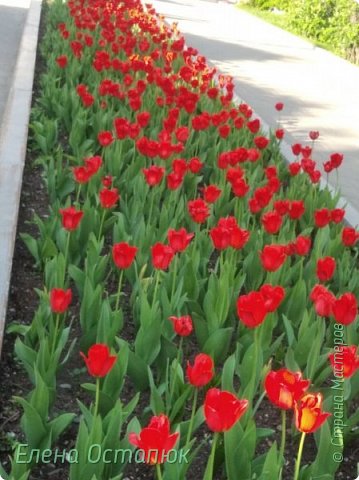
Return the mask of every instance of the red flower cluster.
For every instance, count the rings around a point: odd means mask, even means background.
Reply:
[[[266,284],[261,287],[259,291],[253,291],[248,294],[239,296],[237,303],[237,313],[240,320],[249,328],[255,328],[263,322],[267,314],[276,311],[283,300],[285,296],[285,291],[283,287]]]

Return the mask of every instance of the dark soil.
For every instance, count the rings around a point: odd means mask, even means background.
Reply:
[[[48,202],[46,191],[42,181],[41,170],[33,164],[36,156],[28,149],[25,165],[17,233],[7,314],[7,328],[12,322],[30,324],[38,303],[38,299],[34,288],[43,288],[42,280],[31,256],[20,237],[20,233],[36,234],[36,228],[31,222],[34,211],[42,218],[48,214],[47,206]],[[21,410],[11,398],[15,395],[25,396],[31,389],[30,382],[14,356],[14,343],[17,336],[7,333],[3,344],[0,373],[0,461],[6,470],[9,470],[9,459],[14,441],[21,438],[21,430],[19,424],[21,416]],[[80,387],[81,383],[89,381],[86,370],[76,348],[65,369],[59,372],[57,397],[54,410],[55,415],[61,411],[79,413],[76,397],[89,404],[92,400]],[[357,475],[356,469],[359,452],[359,445],[347,445],[343,462],[336,476],[337,480],[354,480]],[[49,464],[37,467],[29,480],[65,480],[68,476],[68,463],[55,465]],[[202,426],[197,435],[201,440],[206,439],[205,445],[189,470],[188,480],[199,480],[209,454],[209,441],[208,430]],[[258,427],[274,428],[281,423],[280,412],[264,399],[256,415]],[[124,480],[139,480],[154,479],[153,468],[143,465],[132,464],[126,471]],[[283,471],[284,480],[291,478],[299,438],[288,435],[286,455],[288,462]],[[78,426],[78,417],[61,438],[55,447],[68,450],[74,447]],[[275,434],[261,441],[257,447],[257,455],[266,452],[275,439],[279,444],[281,432],[277,429]],[[313,438],[309,435],[307,439],[303,463],[310,463],[315,457],[316,450]],[[37,55],[33,101],[39,93],[39,77],[44,68],[40,55]],[[129,380],[125,385],[121,400],[126,403],[135,395],[135,389]],[[128,300],[130,293],[126,288],[123,307],[126,314],[127,326],[133,326]],[[148,404],[148,394],[144,393],[134,414],[141,415]],[[134,328],[126,328],[126,340],[131,342],[135,334]],[[42,14],[40,29],[40,39],[45,31],[44,18]],[[76,312],[78,306],[72,307],[72,315]],[[79,327],[74,327],[74,335],[79,332]],[[197,351],[194,344],[193,351]],[[217,479],[224,478],[218,475]]]

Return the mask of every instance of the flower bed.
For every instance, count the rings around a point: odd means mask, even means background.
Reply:
[[[21,236],[35,260],[42,279],[42,288],[37,289],[38,303],[31,325],[13,324],[10,330],[18,334],[14,350],[29,379],[29,394],[15,397],[22,410],[22,436],[15,445],[12,467],[0,471],[5,479],[25,480],[42,463],[63,464],[70,480],[115,480],[135,470],[137,478],[202,479],[332,479],[343,461],[343,449],[357,437],[359,376],[357,351],[358,231],[343,225],[344,211],[336,207],[337,199],[317,186],[321,175],[312,157],[318,132],[310,132],[311,145],[292,145],[295,161],[287,166],[279,152],[284,132],[280,124],[281,103],[276,104],[279,125],[268,138],[261,133],[261,124],[247,104],[233,105],[233,79],[222,76],[215,83],[215,72],[195,50],[186,46],[175,25],[169,27],[152,7],[135,1],[81,1],[51,3],[42,51],[47,63],[40,96],[32,112],[31,149],[37,152],[37,165],[41,165],[49,201],[49,217],[34,216],[37,234]],[[78,406],[58,409],[59,378],[73,361],[84,380]],[[324,166],[328,175],[339,168],[343,158],[335,152]],[[66,378],[71,391],[79,392],[78,375]],[[61,439],[69,427],[76,434],[65,447]],[[264,422],[263,409],[271,412],[275,421]],[[282,420],[279,439],[276,431],[278,415]]]

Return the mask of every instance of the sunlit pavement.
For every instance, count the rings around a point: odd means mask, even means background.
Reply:
[[[286,104],[281,116],[282,124],[287,131],[286,138],[287,143],[303,142],[308,139],[308,130],[319,130],[320,137],[316,144],[314,157],[320,164],[327,160],[329,154],[336,151],[344,153],[345,159],[340,171],[340,185],[343,196],[359,210],[359,68],[332,54],[238,9],[228,2],[220,2],[197,0],[154,0],[152,3],[157,11],[165,16],[170,23],[177,22],[180,30],[184,35],[187,44],[194,47],[222,72],[234,75],[237,94],[245,101],[249,103],[260,117],[273,127],[278,117],[273,105],[280,100]],[[335,174],[332,179],[335,185]]]

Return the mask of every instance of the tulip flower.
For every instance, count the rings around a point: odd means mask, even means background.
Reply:
[[[193,324],[191,316],[187,315],[186,315],[178,317],[174,316],[172,316],[168,318],[172,321],[175,333],[181,337],[188,336],[192,333],[193,329]]]
[[[140,449],[144,452],[144,457],[142,460],[151,465],[156,465],[159,480],[162,478],[160,467],[160,464],[164,463],[168,452],[173,449],[179,437],[178,431],[172,434],[170,432],[170,423],[168,417],[162,413],[159,416],[153,416],[150,421],[147,427],[143,428],[139,434],[131,432],[128,437],[130,443]]]
[[[110,145],[114,140],[112,133],[109,131],[103,131],[98,134],[98,141],[102,147],[106,147]]]
[[[128,269],[132,264],[135,258],[138,248],[130,245],[126,242],[119,242],[121,243],[114,244],[112,248],[112,252],[113,260],[117,268],[122,269]]]
[[[153,267],[159,270],[166,270],[169,266],[173,258],[175,253],[172,247],[166,245],[158,241],[154,246],[151,247],[151,251]]]
[[[150,167],[142,169],[142,171],[145,177],[146,183],[151,187],[152,187],[159,184],[164,176],[165,170],[163,167],[159,167],[154,165]]]
[[[246,326],[250,328],[254,328],[261,324],[264,320],[268,312],[266,307],[265,300],[261,294],[261,293],[253,291],[246,295],[242,295],[238,297],[237,304],[237,313],[239,318]]]
[[[169,229],[167,234],[169,243],[174,252],[183,252],[187,247],[190,243],[193,237],[194,237],[194,233],[188,233],[186,229],[183,227],[177,231],[173,229]]]
[[[206,422],[210,430],[214,432],[224,432],[230,430],[238,420],[239,420],[246,410],[248,406],[248,401],[238,399],[233,393],[226,391],[222,391],[217,388],[210,388],[207,393],[204,402],[204,413]]]
[[[271,402],[278,407],[285,410],[292,409],[296,401],[298,401],[303,395],[305,391],[310,387],[310,380],[303,380],[301,372],[292,372],[284,368],[277,371],[270,371],[265,378],[264,386],[268,397]]]
[[[81,211],[76,209],[76,208],[72,206],[64,209],[60,209],[59,211],[62,217],[62,225],[66,230],[70,232],[76,230],[82,218],[84,213]]]
[[[99,197],[101,206],[106,209],[110,209],[111,208],[116,204],[120,197],[118,193],[118,189],[116,188],[108,189],[110,188],[103,188],[99,193]]]
[[[342,231],[342,241],[343,245],[348,246],[354,246],[357,242],[359,239],[359,232],[357,232],[354,228],[350,227],[344,227]]]
[[[350,346],[345,346],[337,345],[335,348],[335,352],[328,355],[329,360],[333,370],[335,376],[341,378],[349,378],[354,375],[359,368],[359,357],[357,353],[358,347],[354,345]]]
[[[332,309],[332,313],[337,323],[343,324],[344,325],[348,325],[355,321],[358,311],[358,306],[356,298],[353,293],[345,293],[335,300]]]
[[[310,250],[311,246],[311,238],[309,237],[302,236],[298,236],[295,241],[295,252],[297,255],[304,256],[308,254]]]
[[[322,285],[318,284],[313,287],[310,295],[310,299],[314,302],[315,308],[317,315],[321,316],[328,317],[332,314],[332,309],[336,299],[334,295]]]
[[[95,377],[101,378],[107,375],[112,368],[117,358],[117,355],[110,355],[110,350],[108,346],[104,344],[94,344],[88,351],[88,356],[86,357],[81,351],[80,354],[84,360],[88,369],[89,374]]]
[[[261,260],[263,268],[267,271],[273,272],[279,269],[282,265],[286,259],[286,254],[284,245],[266,245],[263,249],[260,255]]]
[[[285,296],[285,289],[281,286],[274,286],[267,284],[262,285],[259,291],[263,298],[266,310],[269,313],[276,311],[279,306],[283,300]]]
[[[203,196],[204,200],[208,203],[214,203],[218,199],[222,192],[222,190],[215,185],[209,185],[203,189]]]
[[[66,290],[59,288],[53,288],[50,293],[50,302],[51,310],[55,313],[59,314],[63,314],[68,308],[72,300],[72,292],[70,288]]]
[[[209,429],[215,432],[212,445],[211,452],[205,472],[204,478],[212,478],[215,451],[219,433],[230,430],[246,411],[249,403],[247,399],[239,399],[230,392],[221,390],[217,388],[210,388],[207,393],[204,402],[204,414],[207,425]]]
[[[282,216],[278,213],[275,211],[271,212],[268,212],[263,215],[261,219],[261,222],[266,232],[270,234],[277,234],[280,229],[282,225]]]
[[[318,278],[321,282],[325,282],[330,280],[333,277],[336,266],[335,258],[331,257],[325,257],[323,258],[322,258],[317,261],[316,274]]]
[[[193,221],[197,223],[204,223],[207,218],[208,218],[210,214],[208,206],[203,199],[197,199],[188,202],[188,211]]]
[[[267,396],[271,402],[282,410],[282,433],[280,453],[282,457],[285,449],[286,435],[286,410],[293,409],[295,402],[299,400],[304,395],[305,391],[310,387],[310,380],[303,380],[301,372],[292,372],[286,369],[285,367],[277,371],[270,371],[265,378],[264,386]]]
[[[315,432],[326,420],[331,414],[327,412],[322,411],[323,396],[319,393],[307,393],[299,400],[294,404],[295,420],[295,424],[297,429],[302,432],[302,434],[299,446],[297,458],[295,466],[294,480],[298,480],[299,476],[300,466],[304,443],[306,434]]]
[[[209,355],[202,353],[195,357],[194,363],[192,366],[188,361],[186,371],[189,382],[195,387],[201,387],[207,385],[212,379],[214,375],[214,364],[212,359]]]

